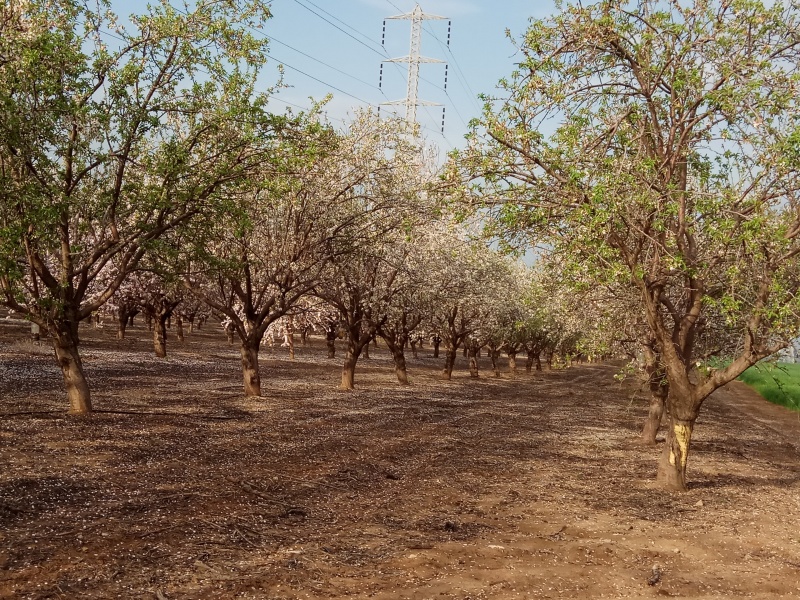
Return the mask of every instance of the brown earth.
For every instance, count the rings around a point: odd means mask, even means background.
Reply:
[[[299,348],[294,362],[280,348],[263,353],[264,398],[248,400],[241,395],[237,352],[216,328],[194,334],[182,345],[171,340],[168,359],[153,358],[147,332],[136,326],[127,341],[117,342],[111,330],[84,330],[84,354],[97,412],[88,418],[66,417],[59,373],[49,350],[24,343],[26,327],[5,322],[0,333],[0,599],[379,598],[383,599],[480,598],[800,598],[800,423],[797,415],[764,402],[742,385],[719,392],[707,402],[696,430],[689,467],[690,492],[669,494],[652,486],[658,449],[640,447],[635,440],[647,407],[643,393],[634,382],[616,383],[612,365],[583,365],[564,371],[469,379],[461,362],[452,382],[438,380],[439,365],[425,348],[418,359],[409,358],[412,387],[396,385],[388,355],[382,347],[360,362],[354,392],[337,391],[340,361],[327,359],[321,339]]]

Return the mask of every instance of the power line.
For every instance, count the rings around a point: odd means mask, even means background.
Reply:
[[[311,112],[310,108],[285,100],[275,95],[270,95],[269,102],[274,100],[301,110],[305,112]],[[127,42],[126,39],[106,29],[97,28],[97,32],[101,32],[109,37],[123,42]],[[326,119],[334,120],[342,123],[346,122],[342,119],[332,117],[326,114]],[[201,68],[197,68],[198,71],[210,76],[211,74],[207,71]],[[360,100],[371,106],[367,101]],[[288,65],[285,66],[292,68]]]
[[[334,23],[321,15],[312,9],[302,3],[298,0],[294,0],[298,5],[304,8],[314,14],[321,19],[325,21],[338,30],[376,54],[382,56],[380,52],[357,38]]]
[[[328,19],[299,0],[293,0],[297,4],[313,14],[329,25],[346,35],[382,58],[389,56],[382,44],[381,47],[382,53],[369,46],[340,27]],[[377,45],[377,42],[368,36],[319,6],[310,0],[305,0],[305,2],[311,5],[340,23],[344,26]],[[272,37],[264,36],[292,49],[330,68],[343,73],[342,71],[288,45]],[[446,92],[443,87],[438,85],[426,78],[422,77],[419,78],[438,89]],[[347,73],[344,74],[372,87],[377,87],[367,83],[359,78],[353,76]],[[425,110],[432,121],[437,120],[426,106]],[[284,63],[288,67],[302,73],[307,76],[313,77],[288,64]],[[392,63],[397,70],[402,74],[402,68],[396,63]],[[373,107],[373,105],[360,98],[354,97],[358,100]],[[384,90],[378,86],[378,88],[382,95],[386,97]],[[353,95],[341,90],[337,90],[352,97]],[[331,85],[331,89],[338,89]],[[447,140],[442,133],[442,137]],[[448,140],[448,144],[452,145]]]
[[[270,96],[269,101],[275,100],[282,103],[292,107],[297,108],[305,112],[310,113],[311,109],[303,106],[283,99],[276,96]],[[345,124],[345,120],[336,117],[332,117],[325,113],[325,118],[329,120],[333,120]]]
[[[306,112],[310,112],[311,109],[289,101],[283,99],[277,96],[270,96],[269,101],[275,100],[292,107],[297,108]]]
[[[369,41],[382,48],[382,44],[363,33],[324,9],[310,0],[304,0],[309,4],[310,4],[326,14],[346,27]]]
[[[399,7],[396,4],[390,0],[386,0],[388,3],[389,4],[397,10],[401,12],[402,14],[403,10]]]
[[[420,79],[433,86],[436,88],[444,91],[443,87],[420,75]],[[395,3],[389,2],[397,11],[403,12]],[[388,58],[389,55],[382,43],[381,45],[382,51]],[[396,63],[392,63],[398,70],[402,73],[401,67]],[[311,3],[311,0],[305,0],[310,3]],[[370,37],[366,39],[371,39]]]
[[[298,4],[330,25],[343,33],[360,44],[366,47],[375,54],[388,58],[389,56],[384,47],[378,42],[327,11],[310,0],[304,1],[310,4],[348,28],[381,48],[381,52],[366,44],[315,11],[302,3],[298,0],[293,0]],[[443,91],[443,87],[435,83],[426,78],[421,76],[420,79],[433,86]],[[364,83],[366,82],[346,73],[345,74]],[[399,65],[395,64],[395,67],[403,73]],[[274,40],[283,45],[288,45],[278,40]],[[275,39],[273,36],[267,39]],[[396,9],[396,5],[393,5]]]
[[[314,76],[309,74],[302,70],[276,58],[265,51],[264,55],[288,68],[298,72],[330,88],[369,106],[374,106],[369,102],[345,91]],[[267,40],[270,39],[265,33],[249,25],[246,25],[249,29],[257,33]],[[177,11],[189,17],[188,13],[175,7],[172,7]],[[295,0],[299,4],[303,6],[299,1]]]
[[[358,77],[344,71],[317,58],[284,42],[279,40],[273,36],[269,36],[267,39],[272,42],[275,42],[292,50],[322,65],[359,82],[370,87],[380,89],[374,85]]]
[[[284,42],[277,39],[273,36],[269,36],[263,32],[251,26],[247,27],[269,41],[274,41],[324,66],[351,78],[372,88],[378,89],[385,97],[385,93],[378,87],[321,60]],[[265,52],[266,56],[278,62],[286,67],[304,75],[328,87],[369,106],[374,106],[373,104],[338,87],[324,81]],[[370,47],[343,30],[297,0],[294,0],[297,4],[308,10],[361,44],[368,48]],[[370,48],[374,52],[378,52]]]
[[[293,0],[298,4],[330,25],[369,49],[374,53],[383,57],[389,58],[389,55],[383,46],[362,32],[318,6],[309,0],[304,0],[331,17],[349,29],[375,44],[380,46],[381,51],[376,50],[350,34],[337,25],[302,3],[298,0]],[[423,77],[419,78],[439,89],[443,89],[441,86]],[[394,66],[402,72],[402,70],[398,64]],[[279,41],[278,43],[283,43]]]
[[[445,18],[434,15],[429,15],[423,12],[418,4],[411,13],[404,13],[398,16],[389,18],[396,19],[405,19],[411,21],[411,46],[409,55],[397,61],[408,62],[408,89],[405,101],[406,111],[406,120],[416,121],[416,105],[422,105],[427,115],[433,120],[434,118],[426,103],[417,103],[417,90],[420,79],[428,81],[420,76],[419,69],[420,62],[444,62],[437,59],[424,58],[420,56],[421,36],[422,28],[425,20],[432,19],[439,20]],[[442,114],[441,136],[450,144],[449,140],[444,136],[444,108]],[[433,84],[432,85],[445,92],[452,104],[452,100],[444,87]],[[393,2],[387,0],[389,4],[402,13],[401,9]],[[385,36],[385,24],[384,20],[384,38]],[[391,62],[397,66],[395,60]],[[427,31],[431,29],[426,27]]]
[[[340,88],[324,81],[316,77],[273,56],[265,52],[265,55],[286,67],[304,75],[309,78],[314,80],[330,88],[356,100],[370,106],[374,106],[370,102],[343,90]]]
[[[449,53],[456,67],[456,73],[460,83],[467,93],[473,103],[474,102],[479,114],[481,110],[480,106],[477,102],[477,94],[472,90],[466,77],[463,72],[459,63],[452,51],[449,45],[442,42],[432,29],[430,27],[426,27],[427,31],[432,35],[439,45]]]
[[[369,46],[314,10],[305,5],[298,0],[293,0],[298,4],[322,20],[346,35],[379,56],[389,58],[389,54],[381,44],[381,52]],[[325,66],[372,87],[377,87],[357,77],[343,71],[290,46],[273,37],[265,36],[268,39],[272,40],[316,61]],[[310,0],[304,0],[310,4],[364,38],[379,46],[379,43],[349,24],[333,15]],[[446,92],[443,87],[420,75],[420,79],[438,89]],[[402,69],[398,64],[393,63],[395,67],[402,75]],[[380,88],[378,88],[384,96],[385,98],[385,92]]]

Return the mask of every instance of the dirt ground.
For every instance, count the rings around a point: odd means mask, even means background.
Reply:
[[[182,345],[171,338],[166,361],[153,357],[148,332],[137,326],[119,343],[112,329],[84,330],[84,357],[97,412],[88,418],[67,417],[59,373],[49,350],[25,344],[26,326],[3,322],[0,333],[0,599],[143,599],[154,600],[252,598],[506,599],[555,598],[800,598],[800,422],[797,415],[766,403],[738,383],[708,400],[696,429],[689,466],[690,492],[669,494],[652,486],[659,448],[641,448],[635,440],[646,409],[644,393],[634,381],[616,383],[612,365],[583,365],[564,371],[469,378],[461,361],[452,382],[438,380],[440,365],[427,347],[409,363],[412,387],[396,384],[388,355],[382,347],[358,365],[355,392],[339,391],[340,359],[327,359],[320,338],[299,349],[293,362],[280,347],[262,354],[263,398],[246,400],[240,392],[238,352],[215,326],[194,334]]]

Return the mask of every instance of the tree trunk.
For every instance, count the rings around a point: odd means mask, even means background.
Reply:
[[[347,350],[344,364],[342,372],[341,389],[349,390],[354,389],[354,385],[355,369],[358,357],[357,352],[353,345],[349,343]]]
[[[526,368],[526,372],[531,374],[534,363],[536,364],[537,370],[541,371],[541,362],[539,356],[540,353],[532,350],[527,350]]]
[[[396,375],[400,384],[405,385],[409,385],[403,346],[399,345],[392,349],[392,353],[395,366]]]
[[[232,345],[234,342],[234,328],[231,326],[226,326],[224,329],[229,345]]]
[[[500,377],[500,373],[498,361],[500,356],[500,352],[497,348],[489,347],[488,351],[495,377],[498,378]]]
[[[415,359],[418,358],[417,347],[417,342],[413,339],[410,343],[412,351],[412,354]]]
[[[146,314],[146,321],[148,329],[148,330],[152,330],[153,328],[153,318],[150,314]]]
[[[287,321],[287,341],[289,350],[289,354],[290,360],[294,360],[295,356],[294,333],[294,320],[292,315],[289,315]]]
[[[477,355],[479,348],[474,345],[464,346],[467,351],[469,359],[469,364],[470,376],[473,378],[479,378],[479,372],[478,359]]]
[[[433,358],[439,358],[439,350],[441,342],[441,338],[437,335],[433,340],[434,347],[434,351]]]
[[[154,349],[156,357],[163,358],[167,357],[166,348],[166,327],[167,317],[160,317],[155,320],[155,323],[153,329],[153,337]]]
[[[92,412],[92,407],[89,388],[84,372],[82,362],[78,350],[79,341],[78,337],[77,324],[64,323],[53,335],[55,355],[62,372],[63,379],[70,407],[69,414],[86,414]]]
[[[676,491],[686,491],[686,466],[695,419],[685,420],[670,415],[669,429],[667,433],[665,446],[660,459],[657,475],[657,483],[665,489]]]
[[[512,375],[516,375],[517,372],[516,357],[517,352],[513,351],[507,352],[508,356],[509,369]]]
[[[342,373],[341,389],[349,390],[354,388],[355,372],[356,364],[362,352],[369,347],[369,343],[375,334],[375,330],[362,331],[363,314],[358,313],[350,314],[347,327],[347,349],[344,363]]]
[[[307,344],[308,330],[307,326],[300,329],[301,343],[302,346],[306,346]]]
[[[336,350],[335,342],[337,335],[337,326],[333,323],[328,323],[326,331],[326,343],[328,351],[328,358],[335,358],[335,354]]]
[[[649,414],[644,423],[640,440],[647,445],[655,445],[657,433],[660,426],[669,390],[665,367],[662,363],[660,354],[657,350],[655,339],[651,338],[641,344],[644,360],[644,370],[647,376],[647,382],[651,394]]]
[[[641,442],[646,445],[655,446],[657,435],[659,429],[664,411],[666,396],[659,396],[655,394],[651,394],[649,413],[645,421],[641,434]]]
[[[190,314],[187,318],[189,324],[188,327],[188,333],[191,334],[194,332],[194,328],[195,316]]]
[[[179,341],[184,343],[185,339],[184,334],[183,321],[182,317],[178,316],[176,318],[176,333]]]
[[[369,358],[370,360],[369,347],[369,342],[367,342],[363,349],[363,358],[368,360]]]
[[[129,316],[127,312],[120,311],[118,314],[118,322],[117,339],[121,340],[125,339],[126,328],[129,320]]]
[[[260,342],[253,343],[243,342],[241,346],[241,356],[245,396],[250,397],[259,397],[261,394],[261,387],[258,355]]]
[[[457,352],[457,348],[453,347],[448,349],[446,354],[445,361],[445,365],[443,373],[443,378],[447,380],[451,379],[456,359]]]

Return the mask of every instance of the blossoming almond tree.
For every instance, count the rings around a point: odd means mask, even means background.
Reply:
[[[346,330],[347,344],[340,388],[353,390],[357,360],[378,333],[378,328],[396,316],[403,297],[397,293],[407,285],[404,258],[408,253],[408,244],[415,239],[416,228],[432,218],[431,203],[426,191],[433,174],[432,161],[427,148],[410,135],[405,122],[385,119],[377,121],[366,130],[361,126],[351,128],[350,133],[357,143],[351,160],[342,162],[344,174],[362,172],[361,164],[371,165],[348,194],[349,225],[335,242],[336,253],[314,293],[337,311],[340,324]],[[370,158],[367,163],[359,156],[365,153]]]
[[[605,0],[593,5],[566,4],[552,17],[533,21],[521,42],[519,67],[499,85],[506,96],[488,104],[470,149],[460,157],[461,174],[481,178],[474,191],[494,213],[505,232],[544,240],[554,251],[586,267],[588,280],[622,282],[636,286],[639,310],[659,348],[669,386],[669,430],[656,478],[667,489],[686,490],[686,466],[695,422],[705,398],[753,364],[789,343],[800,327],[800,106],[800,12],[795,2],[744,0],[666,2]],[[704,364],[697,343],[699,326],[716,319],[737,332],[736,347],[727,349],[727,361],[716,369]]]

